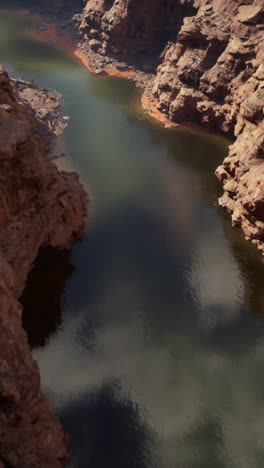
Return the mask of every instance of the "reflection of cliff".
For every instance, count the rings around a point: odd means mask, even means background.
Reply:
[[[30,346],[34,348],[45,345],[51,336],[57,331],[61,324],[64,305],[64,291],[67,280],[72,274],[74,269],[70,262],[68,250],[59,250],[47,248],[40,251],[35,262],[33,267],[28,276],[26,286],[19,300],[23,307],[23,326],[27,333],[28,339]]]
[[[248,307],[254,309],[254,302],[258,296],[258,292],[249,299],[246,293],[253,285],[246,273],[240,272],[232,255],[228,252],[224,233],[219,225],[221,223],[210,209],[203,219],[199,210],[199,205],[189,204],[184,191],[182,195],[186,210],[193,209],[188,216],[179,207],[175,216],[178,222],[170,224],[164,223],[154,215],[136,206],[129,205],[105,218],[103,223],[90,230],[87,245],[75,250],[75,259],[78,263],[78,271],[71,279],[65,320],[71,322],[71,332],[75,334],[74,342],[79,351],[85,350],[94,355],[100,346],[100,338],[110,319],[114,330],[114,323],[118,329],[120,321],[127,320],[136,327],[137,312],[146,325],[147,334],[159,342],[166,342],[167,330],[184,330],[194,345],[202,328],[204,343],[224,348],[226,352],[242,353],[255,342],[256,335],[261,337],[262,331],[260,324],[247,314]],[[126,345],[127,351],[135,345],[126,335],[127,331],[122,328],[118,330]],[[233,347],[239,329],[240,340],[234,352]],[[57,348],[51,344],[51,355],[57,353]],[[207,328],[211,322],[211,332],[207,334]],[[93,378],[90,372],[89,377],[92,383]],[[220,249],[215,249],[216,242]]]
[[[251,249],[250,245],[245,244],[243,237],[233,230],[230,225],[229,221],[225,215],[223,223],[225,234],[230,243],[231,248],[244,279],[244,288],[245,300],[248,305],[248,310],[252,311],[257,316],[262,319],[264,319],[264,291],[263,287],[264,267],[263,262],[259,262],[259,257],[255,251]]]
[[[199,185],[200,190],[208,201],[215,203],[216,197],[220,192],[220,185],[214,174],[215,167],[222,162],[223,158],[228,152],[228,144],[229,140],[204,133],[187,130],[182,128],[172,129],[165,129],[160,126],[154,125],[152,121],[145,112],[139,109],[139,99],[140,93],[132,84],[120,79],[111,79],[103,77],[97,77],[90,80],[90,84],[93,94],[118,107],[125,116],[126,120],[132,123],[138,124],[139,118],[142,127],[147,130],[147,134],[153,143],[153,152],[158,145],[162,152],[175,162],[181,164],[190,171],[194,184]],[[174,186],[174,190],[177,191],[177,181],[174,175],[168,173],[165,177],[168,177],[168,188]],[[144,140],[141,146],[140,151],[144,154]],[[133,152],[131,149],[131,158],[133,158]],[[178,199],[183,203],[182,197]],[[107,126],[111,128],[111,122]],[[137,152],[137,147],[133,150]]]
[[[203,468],[207,465],[225,467],[227,456],[234,465],[251,454],[253,461],[258,453],[258,441],[261,436],[263,415],[259,410],[262,398],[263,377],[261,371],[263,360],[262,323],[247,314],[247,303],[243,301],[244,278],[236,267],[236,262],[225,246],[225,237],[214,218],[208,212],[207,229],[193,229],[186,240],[187,248],[177,239],[178,250],[174,253],[166,227],[158,220],[133,206],[113,213],[101,224],[91,229],[86,246],[77,246],[74,253],[79,268],[71,280],[62,332],[55,335],[46,348],[35,351],[42,372],[43,388],[53,395],[57,411],[68,431],[72,431],[76,468],[85,468],[90,460],[97,467],[104,466],[107,455],[109,468],[124,467],[162,467],[187,466]],[[244,422],[254,413],[252,424],[253,433],[248,434],[248,425]],[[164,465],[155,459],[156,454],[160,455]],[[153,426],[159,437],[148,430]],[[179,224],[183,218],[178,214]]]
[[[65,426],[71,428],[73,439],[74,458],[73,463],[74,468],[85,468],[89,467],[98,468],[106,467],[113,468],[123,468],[127,467],[136,468],[155,468],[159,466],[154,458],[155,435],[148,426],[146,418],[140,412],[139,407],[131,401],[124,398],[118,382],[103,384],[101,388],[92,392],[87,392],[60,413],[61,420]]]
[[[59,173],[56,167],[45,156],[46,144],[34,123],[38,118],[33,112],[29,114],[26,106],[18,103],[6,71],[1,66],[0,71],[0,262],[1,266],[0,311],[1,356],[0,367],[0,466],[22,466],[59,468],[69,456],[69,444],[60,424],[54,415],[48,402],[40,391],[40,380],[38,368],[32,359],[26,335],[21,324],[22,306],[17,300],[23,290],[28,273],[40,247],[45,246],[68,248],[71,244],[74,237],[82,232],[85,212],[84,202],[85,194],[76,174],[70,173]],[[52,115],[50,120],[44,112],[42,123],[51,129]],[[44,110],[48,105],[48,96],[44,93]],[[34,89],[30,88],[32,103],[34,100]],[[54,135],[50,129],[50,137]],[[38,317],[38,309],[34,312]],[[51,105],[51,115],[54,109]]]

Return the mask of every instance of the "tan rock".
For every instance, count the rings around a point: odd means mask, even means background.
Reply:
[[[253,5],[244,5],[239,8],[238,20],[242,23],[251,23],[256,24],[260,19],[262,15],[263,17],[264,8],[263,6]]]

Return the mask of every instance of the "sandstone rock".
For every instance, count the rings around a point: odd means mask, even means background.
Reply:
[[[251,23],[256,24],[263,16],[264,7],[263,6],[253,5],[244,5],[239,8],[238,20],[242,23]]]
[[[161,49],[170,35],[175,35],[182,22],[184,15],[192,14],[192,0],[183,1],[164,0],[141,0],[139,9],[137,0],[115,0],[108,2],[104,0],[88,0],[82,16],[81,28],[82,32],[92,38],[95,36],[95,31],[101,31],[101,36],[107,43],[107,49],[118,52],[127,50],[131,53],[139,53]]]
[[[92,50],[97,51],[99,50],[101,45],[100,41],[99,41],[95,39],[91,39],[89,42],[89,46],[90,46]]]
[[[53,413],[49,403],[40,391],[40,377],[36,363],[32,359],[26,334],[22,327],[22,308],[18,299],[24,287],[26,278],[40,247],[47,245],[68,248],[74,237],[83,231],[85,208],[84,202],[85,194],[76,174],[66,173],[59,173],[55,165],[46,158],[46,144],[38,130],[41,124],[47,135],[52,133],[51,128],[56,127],[54,122],[47,128],[48,114],[44,112],[42,121],[36,105],[35,111],[28,111],[28,107],[18,103],[6,72],[0,67],[0,256],[0,330],[1,338],[0,349],[0,465],[16,467],[60,468],[70,455],[69,441],[60,423]],[[36,91],[32,90],[26,98]],[[24,100],[26,94],[22,92]]]

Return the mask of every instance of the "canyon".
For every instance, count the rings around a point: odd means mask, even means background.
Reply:
[[[0,163],[1,167],[0,184],[0,234],[1,296],[0,328],[1,332],[0,391],[0,466],[59,467],[70,455],[69,441],[47,400],[40,391],[40,377],[36,362],[32,359],[27,337],[22,327],[22,307],[18,300],[25,286],[25,281],[40,248],[46,246],[50,246],[64,249],[69,248],[74,237],[81,234],[84,226],[85,209],[85,194],[76,173],[58,172],[57,167],[49,160],[50,144],[63,127],[59,120],[59,95],[48,91],[25,86],[12,87],[9,77],[4,69],[0,67]]]
[[[54,24],[60,35],[68,39],[87,58],[92,70],[99,74],[107,70],[120,75],[130,74],[138,85],[144,88],[145,106],[162,120],[164,115],[167,125],[193,123],[235,139],[226,158],[216,172],[225,192],[218,202],[230,212],[233,225],[241,227],[246,235],[264,255],[264,123],[263,118],[264,96],[264,49],[263,0],[228,1],[216,0],[142,1],[139,9],[136,0],[89,0],[83,9],[80,2],[73,4],[78,11],[71,17],[73,3],[43,1],[48,26]],[[24,86],[12,86],[6,71],[0,68],[0,162],[1,166],[0,185],[0,224],[1,302],[0,325],[2,336],[0,370],[0,468],[11,466],[23,467],[60,468],[70,456],[69,439],[40,388],[40,379],[38,367],[32,358],[26,334],[22,327],[22,307],[19,301],[28,274],[41,247],[69,248],[75,238],[83,232],[86,209],[86,196],[76,173],[59,172],[50,157],[51,143],[63,129],[63,124],[59,122],[59,96],[46,90]],[[55,6],[58,13],[67,6],[69,11],[55,19],[52,10]],[[22,6],[33,6],[25,1]]]
[[[233,225],[241,227],[247,239],[252,241],[264,254],[264,184],[263,180],[264,134],[263,107],[264,103],[264,9],[262,0],[216,0],[142,1],[139,9],[136,0],[89,0],[81,11],[76,13],[67,25],[57,20],[59,34],[72,39],[76,47],[87,60],[91,69],[97,73],[102,73],[106,70],[121,76],[133,77],[137,84],[145,89],[143,100],[147,108],[152,108],[153,114],[166,124],[197,123],[209,130],[221,133],[236,141],[230,147],[229,155],[215,173],[223,186],[224,192],[218,203],[230,212]]]

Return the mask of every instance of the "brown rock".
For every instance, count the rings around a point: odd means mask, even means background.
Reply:
[[[64,433],[62,426],[53,413],[49,403],[40,391],[40,375],[36,364],[32,359],[27,337],[22,325],[22,308],[18,301],[28,273],[40,247],[48,245],[66,248],[70,246],[75,235],[79,235],[83,230],[85,209],[84,202],[85,194],[76,174],[66,173],[59,173],[55,165],[46,158],[47,144],[37,129],[42,129],[46,136],[53,136],[52,127],[56,133],[58,129],[46,111],[41,113],[41,106],[43,101],[47,102],[47,91],[40,99],[41,91],[37,91],[37,98],[33,100],[34,90],[21,90],[21,102],[27,98],[27,104],[32,97],[35,110],[28,111],[28,107],[18,103],[6,72],[0,67],[0,258],[0,333],[1,337],[0,350],[0,454],[2,466],[16,466],[60,468],[70,455],[68,438]],[[54,97],[51,92],[50,97],[52,103]],[[57,100],[54,110],[59,105]],[[48,109],[52,114],[52,106]]]
[[[255,24],[258,23],[263,15],[263,10],[264,10],[263,6],[253,5],[244,5],[239,8],[238,20],[242,23],[251,23]]]
[[[101,36],[107,43],[108,50],[119,52],[125,50],[131,53],[141,53],[161,49],[170,35],[174,35],[181,26],[184,14],[192,14],[192,1],[156,0],[141,0],[139,9],[137,0],[117,0],[113,1],[97,0],[89,0],[87,3],[82,15],[81,28],[82,32],[92,38],[95,37],[95,31],[101,31]]]

